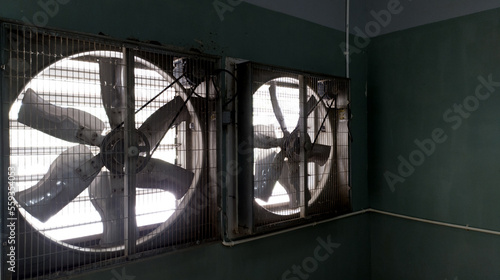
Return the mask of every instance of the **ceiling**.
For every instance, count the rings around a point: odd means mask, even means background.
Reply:
[[[395,14],[391,14],[391,18],[387,20],[386,26],[380,26],[379,32],[371,32],[375,36],[380,35],[421,25],[453,18],[500,7],[500,1],[496,0],[420,0],[416,1],[408,0],[350,0],[350,27],[351,33],[361,36],[364,34],[356,34],[356,26],[358,30],[365,31],[367,26],[371,22],[377,22],[376,14],[383,10],[388,10],[388,5],[395,5],[399,12]],[[345,31],[345,0],[275,0],[271,1],[265,0],[244,0],[245,2],[271,10],[289,15],[338,30]],[[366,31],[364,35],[371,36]]]

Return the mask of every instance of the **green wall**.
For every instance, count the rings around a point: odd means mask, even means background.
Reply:
[[[178,1],[104,1],[48,0],[41,3],[59,3],[46,11],[35,1],[0,0],[0,17],[22,21],[26,19],[35,24],[94,34],[101,32],[115,38],[131,38],[143,41],[157,41],[165,44],[222,56],[241,58],[270,64],[342,76],[346,75],[344,57],[339,45],[344,39],[344,33],[278,13],[259,8],[242,2],[223,13],[224,21],[219,17],[213,5],[214,1],[198,1],[194,0]],[[370,274],[369,233],[369,222],[367,214],[329,223],[276,236],[229,248],[218,243],[205,245],[127,264],[124,272],[120,266],[76,277],[80,279],[111,279],[122,272],[140,279],[282,279],[283,273],[312,256],[320,238],[330,237],[331,241],[341,245],[324,261],[319,263],[317,269],[308,275],[310,279],[368,279]],[[366,54],[354,56],[351,66],[352,88],[352,112],[355,117],[351,126],[354,141],[352,145],[353,203],[354,210],[368,208],[367,171],[367,131],[365,87],[366,75]],[[239,1],[218,1],[224,3],[234,3]],[[45,12],[46,18],[40,17]]]
[[[401,219],[372,213],[370,218],[371,226],[371,280],[410,279],[421,280],[425,279],[446,280],[479,279],[483,280],[492,279],[500,279],[500,269],[499,265],[500,257],[500,238],[495,235],[462,230]]]
[[[370,254],[366,251],[369,247],[369,224],[368,215],[361,215],[353,218],[319,225],[300,230],[274,236],[231,247],[225,247],[221,244],[201,245],[197,247],[127,264],[124,272],[122,267],[115,267],[77,277],[75,279],[109,280],[117,273],[121,275],[136,276],[135,280],[144,279],[239,279],[244,280],[267,279],[285,279],[292,280],[301,279],[296,275],[291,274],[283,276],[288,270],[293,271],[295,267],[306,265],[311,273],[301,268],[302,276],[308,279],[369,279],[369,272]],[[313,263],[310,259],[315,257],[315,250],[321,244],[318,239],[336,244],[337,248],[333,248],[331,252],[321,249],[318,253],[325,261],[317,261],[317,267],[313,271]]]
[[[368,53],[368,108],[370,204],[372,208],[428,219],[500,231],[499,209],[500,143],[500,10],[496,9],[384,35],[372,40]],[[499,279],[500,269],[499,237],[405,221],[373,214],[371,222],[372,246],[372,279],[473,279]]]

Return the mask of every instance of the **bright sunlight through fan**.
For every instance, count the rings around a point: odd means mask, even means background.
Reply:
[[[254,167],[254,193],[256,200],[259,204],[275,214],[286,215],[298,212],[300,188],[299,178],[300,150],[301,143],[299,125],[300,106],[299,101],[299,83],[297,79],[283,77],[273,79],[262,85],[253,95],[254,153],[255,162]],[[308,124],[305,145],[309,170],[319,169],[312,173],[309,179],[308,188],[305,188],[305,200],[312,204],[323,188],[330,168],[332,153],[333,138],[331,121],[327,118],[324,120],[317,117],[326,115],[328,105],[309,87],[307,87],[307,103],[305,107]]]
[[[15,194],[22,214],[32,226],[48,237],[59,242],[77,237],[101,234],[101,246],[107,247],[123,245],[124,222],[123,199],[125,156],[132,151],[124,151],[125,95],[123,53],[111,51],[92,51],[71,56],[48,66],[28,83],[10,109],[11,164],[17,167],[19,175],[19,192]],[[189,199],[199,178],[203,155],[201,130],[198,118],[188,99],[187,90],[162,70],[143,59],[135,57],[136,128],[134,132],[138,142],[138,148],[134,152],[139,155],[136,167],[137,193],[137,226],[160,225],[147,236],[141,237],[142,241],[166,227],[176,218]],[[184,159],[186,150],[194,146],[190,155],[192,163],[188,169]],[[187,146],[185,134],[189,130],[192,145]],[[159,92],[163,93],[151,103],[146,104]]]

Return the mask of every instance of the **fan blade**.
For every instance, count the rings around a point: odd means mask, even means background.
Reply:
[[[254,133],[254,148],[268,149],[277,147],[281,147],[280,146],[283,141],[283,138],[276,138],[275,135],[274,128],[272,125],[266,126],[268,125],[257,125],[253,127]]]
[[[306,116],[310,116],[309,115],[315,108],[317,101],[315,97],[313,96],[311,96],[307,102],[306,104],[306,108],[305,113],[306,111]]]
[[[273,110],[276,118],[283,132],[285,137],[287,137],[290,133],[287,129],[284,118],[277,99],[276,90],[276,85],[272,84],[269,88],[270,97],[272,105]]]
[[[121,59],[107,59],[101,58],[99,61],[99,70],[102,102],[110,123],[112,129],[113,129],[122,124],[125,119],[126,103],[126,94],[123,83],[124,79],[124,66],[120,64]]]
[[[305,109],[306,115],[304,116],[308,117],[314,110],[316,106],[317,102],[315,97],[313,96],[311,96],[308,100],[306,104]],[[300,117],[299,120],[298,119],[297,124],[295,129],[296,131],[299,127],[300,123]]]
[[[299,205],[300,181],[299,183],[299,163],[288,160],[286,164],[287,166],[287,171],[288,171],[284,186],[286,190],[289,197],[289,208],[297,208]]]
[[[23,124],[60,139],[75,143],[95,145],[98,146],[104,137],[101,134],[105,127],[104,122],[87,112],[72,108],[65,108],[54,105],[44,100],[30,88],[25,92],[18,115],[18,121]]]
[[[137,182],[137,187],[141,188],[156,189],[161,189],[172,193],[178,200],[186,194],[192,183],[194,177],[194,173],[176,165],[155,158],[151,158],[144,169],[138,173],[136,178]]]
[[[79,145],[68,149],[59,155],[50,166],[49,170],[39,182],[34,186],[16,194],[16,199],[22,207],[41,222],[45,222],[68,204],[89,186],[101,169],[102,165],[98,155],[93,157],[93,155],[89,148],[84,145]]]
[[[107,247],[119,245],[124,243],[124,176],[113,174],[107,171],[102,171],[89,187],[89,194],[91,202],[100,215],[103,226],[103,233],[99,245],[103,247]]]
[[[308,156],[308,161],[313,162],[321,166],[325,165],[330,156],[331,146],[329,146],[318,144],[314,144],[311,151],[309,151]]]
[[[273,152],[262,158],[257,160],[255,165],[256,173],[254,181],[254,197],[261,199],[267,202],[272,194],[275,185],[281,175],[284,163],[284,156],[282,152],[277,153],[273,151]]]
[[[285,188],[288,194],[289,198],[289,208],[296,208],[300,206],[300,166],[299,162],[292,161],[288,160],[286,164],[286,168],[288,172],[288,178],[284,178],[282,184]],[[307,187],[305,190],[305,200],[306,202],[310,200],[311,196],[310,192]]]
[[[189,112],[184,104],[184,101],[181,97],[177,96],[175,98],[160,108],[156,111],[150,116],[146,120],[141,126],[139,130],[145,134],[149,142],[152,149],[154,149],[161,140],[165,134],[173,125],[177,125],[184,121],[188,121],[190,118]]]

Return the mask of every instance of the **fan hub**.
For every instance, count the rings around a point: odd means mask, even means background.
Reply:
[[[296,128],[289,136],[284,139],[281,149],[284,151],[285,157],[292,161],[299,162],[300,160],[300,153],[301,143],[300,134],[298,130]],[[306,137],[305,142],[306,144],[311,143],[311,140],[308,134],[306,132]]]
[[[130,147],[125,150],[125,133],[123,127],[112,131],[105,137],[101,144],[101,159],[105,167],[114,174],[125,174],[125,156],[138,156],[136,164],[136,173],[140,172],[147,164],[151,158],[149,142],[145,134],[134,128],[134,133],[136,134],[137,142],[137,147]]]

